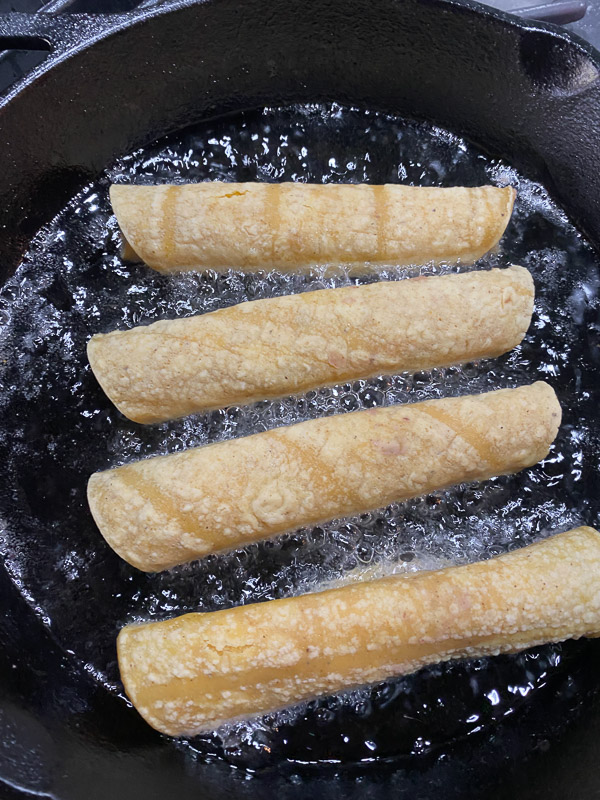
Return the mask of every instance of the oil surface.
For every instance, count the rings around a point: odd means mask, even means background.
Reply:
[[[85,188],[35,240],[18,271],[0,292],[0,452],[8,477],[0,495],[0,546],[11,578],[62,647],[112,693],[120,693],[114,638],[123,624],[292,595],[350,579],[473,561],[490,557],[578,524],[600,524],[599,429],[595,391],[600,359],[598,267],[594,252],[542,188],[453,134],[434,127],[356,109],[315,105],[254,112],[190,129],[121,159],[97,182]],[[233,407],[164,424],[143,427],[127,420],[108,402],[90,371],[84,349],[91,334],[212,310],[243,301],[327,287],[467,269],[448,265],[390,269],[359,278],[313,270],[309,275],[188,273],[169,277],[120,260],[118,230],[107,199],[110,182],[188,182],[208,179],[244,181],[381,182],[433,185],[511,184],[519,190],[515,213],[499,249],[481,260],[475,268],[521,263],[533,273],[537,295],[533,323],[522,345],[501,358],[418,374],[386,376],[244,407]],[[563,425],[547,460],[519,474],[459,487],[311,530],[304,530],[155,575],[142,574],[119,559],[106,545],[90,517],[85,494],[87,478],[94,471],[144,457],[247,434],[327,414],[519,385],[545,379],[555,387],[564,410]],[[394,757],[423,758],[473,734],[492,731],[502,719],[542,705],[562,723],[590,689],[579,668],[590,646],[584,642],[542,647],[524,654],[432,667],[408,677],[313,702],[181,743],[200,758],[219,757],[250,770],[282,762],[363,761]],[[525,749],[546,741],[542,723]]]

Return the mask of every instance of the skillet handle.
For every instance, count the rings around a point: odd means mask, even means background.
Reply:
[[[38,15],[19,13],[0,14],[0,49],[17,49],[52,50],[52,41],[47,35],[43,21],[35,22]]]

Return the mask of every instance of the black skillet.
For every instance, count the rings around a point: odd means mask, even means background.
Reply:
[[[0,19],[0,47],[47,48],[50,57],[0,102],[0,272],[2,283],[13,273],[32,235],[116,156],[190,123],[240,110],[299,102],[329,100],[426,119],[467,137],[543,183],[597,248],[600,244],[600,94],[598,55],[580,41],[540,23],[526,23],[471,3],[434,0],[311,1],[217,0],[110,17],[9,15]],[[0,667],[0,796],[8,798],[35,795],[69,799],[138,796],[148,798],[201,798],[282,796],[451,798],[475,797],[568,798],[600,797],[600,710],[592,698],[558,742],[528,753],[521,745],[510,758],[511,742],[546,723],[540,717],[505,725],[506,735],[465,742],[442,759],[338,769],[324,766],[299,775],[297,768],[268,771],[253,779],[220,763],[202,763],[148,729],[132,710],[103,690],[55,644],[4,571],[0,571]],[[588,653],[588,682],[594,684],[599,652],[593,646]],[[2,522],[7,534],[21,522],[15,513]],[[5,496],[1,509],[13,507]]]

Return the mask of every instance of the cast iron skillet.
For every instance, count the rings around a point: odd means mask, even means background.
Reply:
[[[211,0],[116,16],[30,16],[15,14],[0,18],[0,46],[50,50],[47,60],[0,101],[0,281],[13,273],[31,236],[115,156],[193,122],[238,110],[303,101],[331,100],[427,119],[466,136],[543,183],[597,247],[600,243],[600,56],[582,42],[540,23],[525,23],[473,3],[438,0],[265,0]],[[200,764],[148,728],[133,711],[103,691],[53,643],[4,572],[0,570],[0,778],[0,797],[33,795],[63,798],[204,798],[281,796],[409,797],[413,798],[490,797],[555,798],[600,796],[600,709],[592,707],[558,745],[523,762],[498,757],[493,740],[467,744],[444,762],[407,771],[394,763],[373,769],[317,770],[301,779],[288,771],[269,772],[251,780],[221,764]]]

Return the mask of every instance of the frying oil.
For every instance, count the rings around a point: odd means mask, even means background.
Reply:
[[[599,427],[594,391],[600,358],[598,264],[591,248],[541,186],[456,136],[430,125],[331,104],[268,109],[198,126],[125,156],[79,194],[35,239],[21,266],[0,294],[1,456],[5,459],[7,482],[0,529],[3,555],[12,579],[63,648],[111,692],[122,693],[116,662],[115,635],[123,624],[283,597],[355,580],[486,559],[581,523],[600,524]],[[522,345],[500,358],[422,373],[384,376],[243,407],[231,407],[158,425],[142,426],[126,420],[107,400],[90,372],[84,348],[91,334],[210,311],[244,301],[337,286],[459,271],[473,266],[433,265],[375,271],[360,277],[314,269],[308,274],[208,272],[165,276],[120,258],[118,229],[107,198],[110,182],[164,183],[209,180],[233,181],[385,182],[418,185],[513,185],[519,190],[515,212],[500,247],[474,266],[481,269],[518,263],[530,269],[537,287],[533,323]],[[106,545],[90,517],[84,489],[90,473],[137,459],[240,436],[325,415],[519,385],[540,379],[548,380],[557,391],[564,411],[563,425],[547,459],[522,473],[456,488],[247,547],[154,575],[142,574],[119,559]],[[587,685],[581,666],[592,645],[584,642],[540,647],[525,654],[431,667],[411,676],[323,699],[243,723],[237,723],[183,745],[200,758],[215,756],[250,770],[287,761],[300,763],[362,761],[440,753],[466,737],[500,729],[508,717],[530,715],[543,704],[564,717],[583,704]],[[525,750],[547,740],[543,719],[531,724]]]

